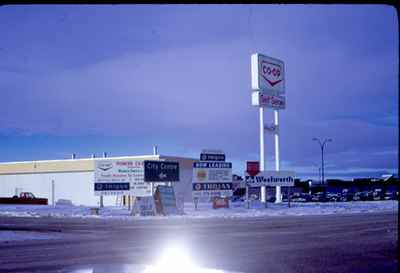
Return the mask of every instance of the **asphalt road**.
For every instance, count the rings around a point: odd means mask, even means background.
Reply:
[[[275,217],[236,219],[199,219],[195,220],[181,219],[145,220],[115,220],[64,218],[38,218],[0,217],[0,230],[35,231],[45,234],[53,234],[56,239],[42,240],[0,242],[0,272],[55,272],[63,268],[94,266],[101,264],[152,264],[165,246],[178,243],[190,247],[189,255],[201,266],[243,272],[269,272],[278,273],[305,272],[309,273],[318,272],[352,273],[357,272],[396,272],[398,264],[397,259],[397,225],[398,217],[396,213],[367,214]]]

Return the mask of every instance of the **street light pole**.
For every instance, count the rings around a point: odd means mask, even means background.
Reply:
[[[333,140],[329,138],[324,140],[323,142],[318,138],[314,138],[311,140],[316,141],[319,143],[321,150],[321,166],[322,184],[324,188],[324,200],[326,200],[326,188],[324,178],[324,148],[327,142],[331,142]]]

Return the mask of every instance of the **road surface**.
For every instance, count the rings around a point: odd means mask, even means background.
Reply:
[[[160,254],[165,246],[176,244],[182,244],[190,247],[189,255],[201,266],[240,272],[271,272],[275,273],[306,272],[332,272],[336,273],[375,272],[397,272],[397,213],[368,213],[341,215],[274,217],[230,219],[173,219],[151,220],[119,220],[84,218],[58,218],[42,217],[38,218],[8,217],[0,217],[0,232],[12,230],[18,232],[33,231],[53,235],[52,239],[21,241],[0,241],[0,272],[55,272],[64,268],[94,266],[102,264],[151,264]]]

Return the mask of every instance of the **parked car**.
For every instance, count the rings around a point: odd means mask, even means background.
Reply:
[[[245,201],[245,198],[247,197],[243,196],[234,195],[230,197],[231,202],[241,202]]]
[[[398,193],[396,192],[387,191],[384,195],[384,200],[397,200],[398,198]]]
[[[47,205],[48,203],[48,199],[46,198],[37,198],[30,192],[21,192],[19,196],[15,195],[12,197],[7,197],[1,198],[0,196],[0,204],[21,204],[28,205],[26,204],[33,205]]]
[[[318,192],[314,194],[311,197],[311,201],[316,202],[323,202],[324,200],[324,193],[322,192]]]
[[[331,202],[335,202],[340,201],[340,195],[335,193],[328,193],[327,196],[327,200]]]
[[[354,194],[347,192],[343,192],[345,193],[342,193],[340,197],[340,201],[345,202],[352,201],[353,199]]]
[[[377,201],[378,200],[384,200],[384,191],[383,193],[382,189],[375,189],[373,192],[373,200]]]
[[[353,197],[353,201],[361,201],[361,197],[362,193],[360,192],[356,192]]]
[[[373,192],[371,191],[362,191],[360,195],[361,201],[373,201]]]
[[[311,196],[307,193],[293,193],[295,194],[291,195],[291,202],[307,202],[311,201]]]

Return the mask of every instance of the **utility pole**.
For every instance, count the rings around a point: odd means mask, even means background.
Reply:
[[[324,139],[323,143],[319,138],[314,138],[311,140],[316,141],[319,143],[321,150],[321,168],[322,182],[321,180],[323,187],[324,191],[324,200],[326,200],[326,187],[324,179],[324,148],[327,142],[331,142],[333,140],[329,138],[328,139]]]

